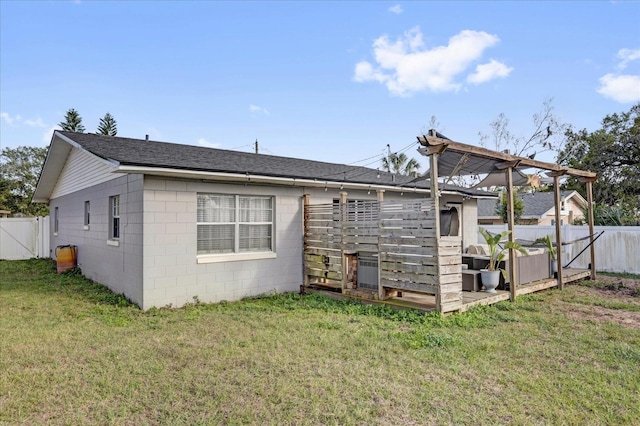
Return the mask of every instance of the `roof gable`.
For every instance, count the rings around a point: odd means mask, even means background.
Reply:
[[[90,134],[59,132],[70,138],[84,149],[102,158],[115,161],[121,165],[165,168],[185,170],[241,174],[257,174],[266,176],[302,179],[314,179],[325,181],[392,185],[399,186],[404,185],[421,188],[429,188],[428,182],[411,183],[413,178],[358,166],[354,166],[301,159],[210,148],[196,146]]]
[[[529,194],[524,194],[520,195],[524,203],[524,210],[521,218],[540,218],[550,211],[554,209],[555,204],[554,193],[552,190],[547,192],[537,192]],[[482,218],[499,217],[495,212],[496,200],[478,199],[478,217]],[[583,198],[576,190],[566,190],[560,192],[561,200],[565,200],[573,198],[581,205],[587,205]]]
[[[73,146],[114,167],[111,173],[115,171],[154,174],[160,170],[176,172],[188,171],[191,177],[197,177],[198,173],[215,173],[233,176],[259,176],[267,178],[315,181],[318,185],[329,184],[338,185],[345,184],[368,185],[372,187],[395,187],[399,190],[413,189],[430,190],[429,180],[414,180],[414,178],[370,168],[309,160],[170,143],[93,134],[55,131],[34,199],[35,202],[47,202],[54,189],[55,181],[62,172],[67,157]],[[494,196],[486,192],[447,185],[447,190],[473,196]]]

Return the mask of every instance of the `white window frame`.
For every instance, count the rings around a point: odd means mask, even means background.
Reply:
[[[234,197],[234,210],[235,208],[234,220],[229,222],[201,222],[197,221],[197,226],[204,225],[233,225],[234,229],[234,246],[232,252],[210,253],[199,253],[197,256],[197,263],[207,263],[246,260],[276,258],[275,223],[276,214],[275,209],[275,197],[267,195],[257,195],[210,193],[201,192],[197,194],[198,199],[202,196],[213,196]],[[259,251],[240,251],[240,225],[270,225],[271,246],[269,250]],[[271,222],[242,222],[240,212],[241,208],[240,203],[241,198],[250,198],[271,199]]]
[[[109,196],[109,233],[108,244],[118,246],[121,234],[121,230],[120,199],[120,195]]]
[[[90,201],[88,200],[84,202],[84,224],[83,229],[85,230],[89,230],[90,226]]]

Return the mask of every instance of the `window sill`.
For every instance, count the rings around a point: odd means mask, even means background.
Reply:
[[[273,259],[277,258],[277,254],[274,252],[258,252],[254,253],[236,253],[213,255],[198,255],[195,262],[199,264],[208,263],[226,262],[237,261],[257,260],[266,259]]]
[[[88,225],[84,225],[83,228],[83,230],[90,230],[90,226]]]
[[[120,241],[116,240],[107,240],[107,245],[117,247],[121,246],[120,245]]]

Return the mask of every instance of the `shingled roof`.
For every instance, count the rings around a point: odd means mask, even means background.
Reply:
[[[537,192],[530,194],[526,194],[519,196],[523,199],[524,205],[524,210],[521,218],[539,218],[555,206],[554,194],[551,190],[550,192]],[[478,202],[478,219],[486,218],[499,217],[495,212],[496,200],[484,199],[480,199]],[[561,199],[563,200],[576,191],[566,190],[561,192]]]
[[[338,182],[430,189],[429,180],[414,182],[412,177],[400,175],[364,167],[269,155],[243,152],[137,139],[91,134],[58,131],[57,133],[71,140],[90,153],[107,160],[114,161],[121,165],[196,171],[259,175],[263,176]],[[447,185],[447,190],[472,195],[487,195],[486,192]]]

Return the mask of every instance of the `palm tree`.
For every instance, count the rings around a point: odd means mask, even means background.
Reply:
[[[100,119],[99,125],[97,129],[97,133],[102,135],[115,136],[117,135],[117,122],[111,114],[107,112],[104,117]]]
[[[419,174],[420,165],[417,160],[412,158],[410,159],[403,153],[392,153],[382,159],[382,168],[386,171],[398,174],[406,175],[418,178]]]
[[[71,108],[66,113],[64,117],[65,121],[59,123],[59,125],[63,131],[78,132],[82,133],[85,131],[85,127],[82,124],[82,118],[79,114],[75,109]]]

